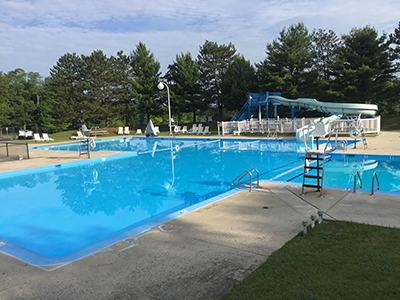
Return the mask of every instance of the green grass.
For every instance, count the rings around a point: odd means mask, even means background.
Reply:
[[[400,132],[400,119],[398,115],[390,115],[388,116],[382,116],[381,119],[381,130],[384,131],[393,131]]]
[[[341,221],[327,223],[308,230],[308,234],[304,237],[300,234],[288,242],[280,249],[272,254],[267,261],[220,299],[224,300],[233,299],[372,299],[400,299],[400,230],[391,228],[367,225]]]

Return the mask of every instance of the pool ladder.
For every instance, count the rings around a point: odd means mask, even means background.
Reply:
[[[239,187],[249,187],[251,193],[253,185],[252,179],[253,177],[252,172],[255,171],[257,175],[257,181],[255,186],[258,188],[259,188],[259,173],[257,169],[253,168],[252,169],[244,171],[234,179],[231,182],[231,190],[234,186]],[[250,179],[250,181],[249,182],[245,182],[241,181],[246,175],[249,175]],[[237,184],[233,183],[237,180]]]
[[[374,194],[375,190],[379,190],[380,186],[380,185],[377,173],[374,171],[372,175],[372,181],[371,194],[369,195],[373,195]],[[356,193],[356,191],[358,188],[362,188],[362,179],[357,169],[354,174],[354,186],[353,193]],[[377,185],[375,188],[375,180],[376,178]],[[357,186],[357,179],[358,178],[359,183]]]

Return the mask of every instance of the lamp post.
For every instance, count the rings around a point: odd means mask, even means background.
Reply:
[[[169,125],[170,135],[172,135],[171,124],[171,116],[170,99],[170,94],[168,85],[164,82],[160,81],[157,86],[159,90],[162,90],[164,87],[164,85],[167,89],[168,105],[169,121]]]

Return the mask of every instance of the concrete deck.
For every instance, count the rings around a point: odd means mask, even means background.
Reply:
[[[266,183],[251,193],[245,190],[168,222],[143,234],[127,239],[81,259],[67,264],[47,267],[34,266],[4,254],[0,254],[0,299],[216,299],[230,289],[267,259],[271,253],[278,249],[302,230],[301,222],[320,210],[326,211],[328,218],[352,221],[391,227],[400,227],[400,197],[377,194],[373,195],[336,190],[324,190],[323,198],[318,197],[319,193],[310,192],[301,197],[299,186]],[[348,149],[351,153],[400,155],[399,133],[383,133],[376,138],[367,138],[369,146],[368,150],[358,149]],[[43,157],[36,160],[36,165],[58,163],[56,159],[47,159]],[[73,158],[62,157],[68,161]],[[0,171],[5,171],[0,164]]]

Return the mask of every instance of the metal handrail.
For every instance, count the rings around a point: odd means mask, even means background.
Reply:
[[[256,187],[259,188],[259,173],[257,169],[253,168],[252,169],[244,171],[234,179],[231,182],[231,188],[232,190],[233,186],[242,187],[247,187],[247,183],[241,182],[240,180],[246,176],[248,173],[250,177],[249,189],[250,187],[250,193],[252,190],[252,185],[253,187],[252,180],[252,171],[256,171],[257,175],[257,183]],[[238,180],[238,183],[236,184],[233,183],[237,180]]]
[[[362,188],[362,180],[360,175],[357,169],[354,174],[354,188],[353,193],[356,193],[356,189],[361,188]],[[361,183],[357,186],[356,186],[357,174],[360,182]]]
[[[372,177],[372,184],[371,195],[373,195],[375,190],[379,190],[380,185],[378,177],[376,172],[374,170]],[[377,182],[377,187],[374,188],[374,181],[375,177]]]

